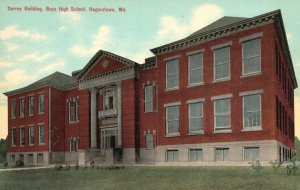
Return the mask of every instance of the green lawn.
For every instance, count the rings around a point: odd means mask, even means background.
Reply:
[[[0,172],[0,190],[9,189],[61,189],[65,190],[84,189],[126,189],[130,190],[141,189],[154,189],[152,190],[165,189],[171,190],[180,189],[202,189],[207,190],[211,189],[218,190],[233,190],[240,189],[245,190],[250,189],[260,190],[258,189],[271,190],[273,189],[296,190],[300,189],[300,172],[295,176],[287,176],[285,168],[281,168],[276,176],[270,167],[265,167],[260,173],[256,173],[249,167],[126,167],[122,170],[117,170],[91,169],[83,170],[83,168],[76,170],[73,168],[67,171],[58,171],[54,169],[49,169],[22,171],[8,171]]]

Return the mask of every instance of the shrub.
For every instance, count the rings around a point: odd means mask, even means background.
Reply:
[[[281,167],[282,164],[283,163],[276,160],[269,163],[273,166],[272,167],[275,175],[276,174],[277,174],[278,169]]]
[[[20,159],[18,159],[15,164],[16,167],[20,167],[25,166],[24,161]]]
[[[296,175],[296,173],[299,168],[300,167],[296,165],[296,159],[293,159],[292,163],[287,165],[286,168],[287,172],[288,173],[286,174],[290,176],[291,174]]]
[[[8,165],[8,162],[4,162],[4,167],[5,169]]]
[[[250,165],[251,163],[251,168],[257,172],[255,173],[260,173],[260,172],[262,168],[261,164],[259,160],[258,160],[254,162],[249,162]]]
[[[78,161],[75,166],[75,170],[76,168],[78,171],[79,167]]]

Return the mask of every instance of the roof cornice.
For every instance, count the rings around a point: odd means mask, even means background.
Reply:
[[[190,36],[181,40],[176,41],[156,48],[150,50],[156,55],[157,55],[170,52],[177,50],[186,48],[194,45],[199,44],[219,38],[227,35],[245,30],[249,29],[255,26],[268,24],[269,23],[274,22],[275,18],[280,15],[280,10],[276,10],[276,11],[271,12],[251,18],[246,19],[235,23],[231,24],[218,28],[202,33],[196,35]]]

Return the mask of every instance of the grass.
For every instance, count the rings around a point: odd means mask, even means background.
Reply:
[[[280,168],[276,176],[273,172],[271,167],[265,167],[260,173],[256,173],[249,167],[126,167],[122,170],[113,170],[93,169],[89,168],[85,170],[82,168],[76,171],[74,167],[69,170],[64,170],[58,171],[54,169],[48,169],[21,171],[8,171],[0,172],[0,189],[62,189],[66,190],[83,189],[132,189],[151,189],[155,190],[164,189],[170,190],[183,189],[195,189],[234,190],[243,189],[241,190],[254,189],[258,190],[262,189],[275,190],[279,189],[292,190],[300,189],[300,172],[295,176],[287,176],[285,168]]]

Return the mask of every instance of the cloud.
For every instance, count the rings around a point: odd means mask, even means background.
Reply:
[[[90,56],[96,53],[97,51],[105,46],[108,41],[109,43],[111,36],[111,28],[108,26],[104,25],[99,28],[97,33],[93,35],[90,36],[91,40],[90,46],[86,47],[80,44],[77,44],[70,48],[70,52],[78,56],[84,57],[86,56]]]
[[[15,37],[22,38],[29,38],[33,40],[46,40],[47,38],[47,36],[46,35],[35,32],[29,31],[23,31],[18,29],[18,26],[14,25],[10,26],[9,26],[2,30],[0,30],[0,38],[1,40],[5,40],[10,39]]]
[[[52,53],[43,53],[45,54],[39,53],[32,53],[30,54],[24,55],[24,56],[19,58],[19,59],[16,60],[19,62],[23,62],[30,61],[37,62],[41,62],[48,59],[56,54]]]
[[[6,138],[7,134],[8,126],[7,127],[8,123],[8,120],[7,105],[0,105],[0,130],[1,128],[0,133],[0,138]]]
[[[294,123],[295,129],[295,134],[300,140],[300,127],[299,129],[300,121],[300,98],[299,96],[295,96],[294,99],[294,106],[295,104],[294,112],[295,116],[294,114],[295,122]]]
[[[12,51],[17,50],[21,47],[19,45],[10,43],[7,43],[5,44],[7,48],[7,51]]]
[[[0,68],[3,67],[9,67],[13,65],[13,63],[10,63],[4,60],[0,59]]]
[[[219,7],[217,5],[211,4],[207,4],[199,6],[195,9],[194,10],[191,17],[189,22],[185,23],[179,21],[178,19],[171,16],[164,16],[160,19],[160,23],[161,27],[156,34],[156,40],[161,41],[162,39],[165,43],[167,39],[168,41],[177,40],[181,38],[186,37],[186,35],[190,34],[204,27],[223,16],[223,10]]]
[[[59,61],[49,64],[44,67],[43,67],[37,72],[40,73],[50,73],[58,70],[65,66],[66,62],[62,60],[59,60]]]
[[[4,80],[0,82],[0,91],[2,91],[2,89],[7,89],[5,88],[10,87],[25,83],[29,81],[31,81],[35,78],[32,74],[28,74],[26,70],[19,69],[15,69],[15,70],[10,71],[4,74]]]
[[[80,14],[77,12],[62,12],[60,15],[63,20],[67,21],[71,21],[75,23],[78,23],[81,19]]]
[[[58,30],[58,31],[63,32],[65,32],[67,30],[65,26],[61,26]]]

